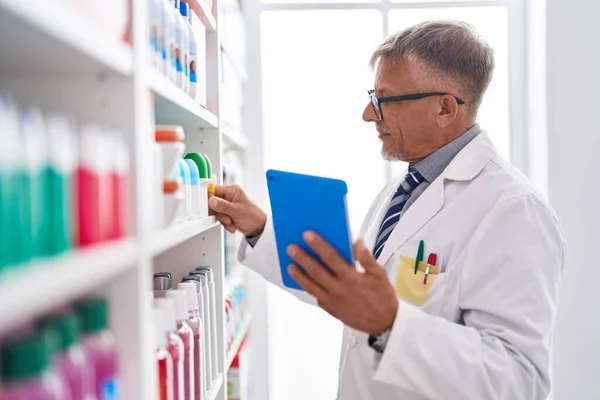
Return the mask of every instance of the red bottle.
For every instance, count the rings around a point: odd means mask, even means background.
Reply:
[[[102,127],[90,124],[83,126],[81,135],[79,164],[77,170],[77,209],[78,243],[81,247],[97,243],[102,240],[100,207],[101,197],[101,182],[102,158],[99,146],[102,135]]]
[[[173,381],[174,371],[173,360],[167,349],[167,333],[165,327],[165,314],[162,308],[155,308],[153,310],[154,323],[157,347],[156,348],[156,356],[158,371],[158,400],[174,400],[174,379]]]
[[[195,364],[195,346],[194,333],[188,321],[188,315],[187,296],[186,291],[174,289],[166,292],[166,298],[174,299],[175,305],[175,317],[177,321],[177,332],[184,346],[184,398],[187,400],[192,400],[196,399],[195,395],[197,387],[201,382],[196,383],[197,364]],[[202,386],[199,387],[201,392]]]
[[[127,216],[126,217],[127,203],[127,189],[129,170],[129,158],[128,149],[121,135],[116,132],[111,132],[110,135],[109,143],[112,148],[110,155],[111,159],[108,177],[111,198],[109,200],[112,213],[108,219],[109,223],[107,235],[107,239],[117,239],[126,236]]]
[[[165,322],[167,333],[167,350],[173,360],[174,400],[184,400],[184,362],[185,352],[183,340],[178,336],[175,314],[175,301],[170,298],[159,298],[154,300],[154,306],[163,309],[165,316]]]

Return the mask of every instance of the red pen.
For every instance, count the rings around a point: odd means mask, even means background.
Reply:
[[[426,285],[428,276],[432,265],[435,265],[437,259],[437,255],[435,253],[431,253],[428,258],[427,265],[425,270],[425,274],[424,278],[423,285]]]

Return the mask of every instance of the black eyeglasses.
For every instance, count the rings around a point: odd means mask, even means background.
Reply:
[[[449,93],[443,92],[432,92],[416,94],[410,94],[398,96],[384,97],[377,97],[374,92],[374,90],[369,90],[368,92],[372,104],[379,120],[383,119],[381,108],[381,103],[390,102],[399,102],[409,100],[417,100],[428,97],[446,95],[450,95]],[[465,104],[465,102],[461,99],[456,96],[452,95],[456,100],[459,105]]]

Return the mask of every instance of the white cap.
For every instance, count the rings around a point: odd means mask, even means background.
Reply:
[[[186,290],[187,296],[187,301],[188,311],[198,311],[199,309],[197,295],[196,284],[189,282],[183,282],[178,284],[178,289]]]
[[[173,289],[166,292],[165,298],[170,298],[174,300],[175,308],[175,317],[177,321],[188,320],[187,292],[185,290],[177,289]]]
[[[175,301],[171,298],[158,298],[154,300],[154,306],[162,309],[165,314],[165,326],[168,331],[176,331],[177,329],[176,321],[175,316]]]
[[[157,347],[166,347],[167,341],[166,331],[164,322],[165,318],[165,314],[162,308],[153,307],[153,315]]]

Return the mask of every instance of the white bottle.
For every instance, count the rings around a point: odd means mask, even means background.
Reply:
[[[162,29],[163,33],[162,38],[162,54],[161,71],[170,79],[174,78],[174,32],[175,22],[173,8],[171,4],[171,0],[161,0],[162,4]]]
[[[185,25],[180,13],[180,0],[173,0],[171,5],[175,8],[173,11],[175,15],[175,37],[174,46],[175,68],[176,72],[175,81],[178,87],[184,89],[183,55],[184,39],[184,32],[186,32]]]
[[[188,67],[189,79],[189,84],[187,92],[192,98],[196,99],[197,87],[197,83],[198,71],[197,73],[198,63],[197,57],[198,51],[198,40],[195,32],[192,26],[192,13],[187,3],[181,3],[188,7],[182,8],[182,15],[186,17],[189,43],[189,63]]]
[[[160,0],[148,0],[149,14],[149,32],[148,53],[148,57],[150,64],[156,67],[159,67],[161,58],[160,38],[159,34],[161,22],[161,9]]]
[[[189,90],[190,81],[189,80],[189,53],[190,39],[191,29],[188,22],[189,5],[185,2],[181,2],[179,6],[179,11],[180,13],[179,17],[183,24],[182,41],[182,58],[183,78],[183,82],[182,89],[187,93]]]

